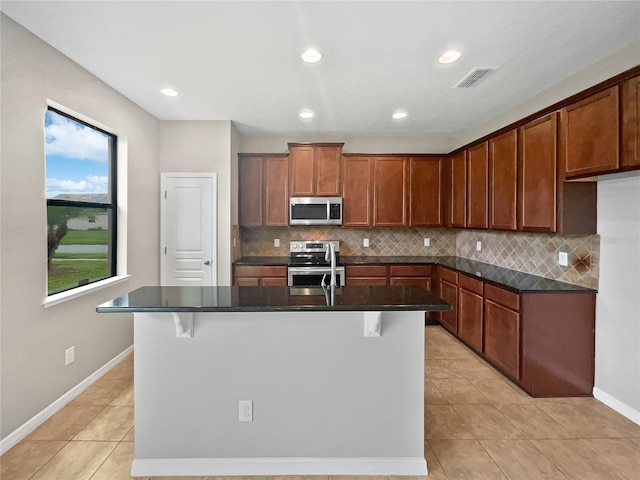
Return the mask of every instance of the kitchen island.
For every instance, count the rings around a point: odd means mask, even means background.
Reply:
[[[415,286],[302,289],[285,287],[143,287],[97,307],[98,312],[133,312],[135,356],[135,454],[132,476],[184,475],[426,475],[427,467],[424,457],[424,312],[448,310],[452,307],[437,296]]]

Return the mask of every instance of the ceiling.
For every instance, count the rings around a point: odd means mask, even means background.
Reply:
[[[318,135],[444,137],[458,137],[566,78],[640,40],[640,1],[471,1],[325,1],[317,2],[259,1],[1,1],[0,10],[159,119],[166,120],[232,120],[244,136]],[[471,89],[456,89],[452,87],[476,67],[500,67],[495,73]],[[304,64],[299,56],[306,47],[316,47],[325,57],[317,64]],[[436,61],[444,51],[454,48],[462,51],[461,60],[443,66]],[[172,98],[160,94],[160,87],[176,88],[180,95]],[[297,113],[306,108],[315,111],[313,120],[301,120]],[[399,108],[408,111],[408,118],[392,121],[391,114]]]

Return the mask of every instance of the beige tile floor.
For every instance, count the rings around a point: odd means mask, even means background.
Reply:
[[[522,392],[440,327],[426,327],[425,400],[425,452],[430,473],[427,480],[610,480],[640,480],[640,427],[592,398],[533,399]],[[129,356],[53,417],[0,458],[0,480],[130,480],[129,472],[134,453],[133,404],[133,357]],[[318,480],[342,480],[338,477],[312,477]],[[397,480],[383,477],[364,477],[368,480]],[[179,477],[185,480],[200,480],[205,477]],[[178,477],[156,477],[165,480]]]

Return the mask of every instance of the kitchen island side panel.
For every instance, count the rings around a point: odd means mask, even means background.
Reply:
[[[363,312],[338,312],[194,313],[194,338],[178,338],[171,313],[135,313],[135,393],[136,459],[312,457],[369,458],[423,458],[424,430],[423,420],[424,396],[424,313],[419,311],[399,312],[382,312],[382,337],[364,337]],[[253,400],[253,422],[238,422],[238,400]]]

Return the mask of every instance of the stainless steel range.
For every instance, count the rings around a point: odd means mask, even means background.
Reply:
[[[332,245],[335,252],[336,267],[335,269],[337,286],[345,286],[345,268],[343,263],[339,259],[339,241],[292,241],[290,244],[290,254],[288,266],[288,285],[292,287],[318,287],[322,285],[330,285],[331,269],[331,262],[326,257],[331,257],[326,252],[331,250]]]

